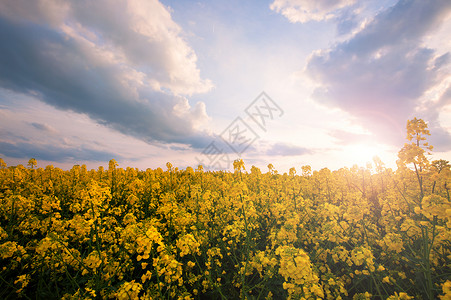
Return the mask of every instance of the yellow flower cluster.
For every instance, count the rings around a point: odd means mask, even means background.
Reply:
[[[142,289],[142,285],[140,283],[136,283],[133,279],[133,281],[123,283],[117,292],[116,297],[120,300],[136,300],[140,299],[139,296],[138,296]]]
[[[10,258],[14,256],[18,256],[17,257],[16,259],[20,261],[22,255],[26,253],[23,247],[22,246],[17,244],[17,242],[13,241],[8,241],[0,245],[0,255],[2,259],[6,259]]]
[[[180,250],[180,255],[181,257],[185,256],[189,254],[196,254],[200,255],[200,251],[199,250],[200,244],[195,238],[192,234],[187,234],[183,236],[177,241],[177,246]]]
[[[451,280],[448,280],[442,284],[442,287],[443,295],[439,295],[439,298],[442,300],[450,300],[451,298]]]
[[[280,266],[279,273],[284,277],[285,281],[282,287],[288,291],[288,299],[308,299],[317,297],[322,298],[324,297],[324,293],[320,284],[318,276],[314,272],[308,255],[301,249],[297,249],[290,246],[282,246],[276,249],[276,255],[280,256]]]
[[[374,257],[370,249],[364,246],[360,246],[362,247],[355,248],[351,253],[351,259],[353,263],[357,266],[365,265],[365,267],[367,267],[369,271],[373,272],[375,271],[374,264]]]
[[[83,263],[85,267],[85,268],[82,273],[82,275],[88,274],[91,271],[95,272],[102,264],[106,256],[104,252],[100,253],[98,251],[94,250],[94,251],[90,253],[87,257],[83,259]]]
[[[445,161],[426,162],[415,143],[401,150],[398,170],[387,169],[380,160],[375,159],[374,166],[312,171],[309,166],[302,166],[300,176],[293,167],[288,173],[281,174],[270,164],[266,173],[256,167],[246,168],[241,160],[234,163],[235,172],[205,172],[202,167],[179,169],[167,163],[167,170],[122,168],[113,159],[107,169],[88,170],[83,164],[66,171],[51,166],[36,168],[36,161],[31,161],[29,169],[22,166],[8,167],[0,160],[0,290],[3,297],[83,299],[371,299],[451,299],[450,267],[451,247],[450,164]]]

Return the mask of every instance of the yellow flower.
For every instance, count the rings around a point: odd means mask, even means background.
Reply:
[[[442,284],[442,290],[444,295],[439,295],[439,298],[442,300],[450,300],[451,298],[451,281],[449,280],[448,280]]]
[[[399,295],[396,291],[394,294],[394,295],[389,296],[387,299],[388,300],[407,300],[412,299],[414,298],[408,295],[408,294],[404,292],[400,292]]]
[[[142,289],[142,285],[140,283],[136,283],[133,279],[133,281],[123,283],[119,290],[117,292],[117,298],[120,300],[138,300],[139,298],[139,294]]]
[[[20,288],[16,290],[16,293],[20,293],[28,284],[31,278],[30,274],[26,274],[22,275],[19,275],[15,281],[14,282],[15,286],[16,284],[20,284]]]

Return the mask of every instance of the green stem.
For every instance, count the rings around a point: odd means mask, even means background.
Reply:
[[[244,254],[245,258],[244,270],[241,275],[242,288],[242,292],[241,299],[245,300],[246,296],[246,271],[248,263],[249,257],[249,241],[250,233],[249,233],[247,220],[245,212],[245,203],[243,199],[242,195],[240,195],[241,203],[242,201],[242,206],[241,208],[244,220],[245,226],[245,231],[246,235],[245,246]]]

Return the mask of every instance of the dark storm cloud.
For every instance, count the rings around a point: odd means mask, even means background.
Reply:
[[[402,142],[405,135],[405,122],[416,114],[415,109],[424,93],[443,79],[445,74],[444,67],[449,61],[448,54],[437,57],[435,51],[422,45],[422,38],[438,29],[442,21],[451,13],[451,1],[445,0],[424,1],[420,0],[402,0],[392,7],[380,13],[363,29],[347,41],[340,43],[328,50],[315,53],[308,62],[307,73],[321,85],[313,95],[316,100],[327,106],[337,107],[352,114],[362,124],[379,138],[392,143]]]

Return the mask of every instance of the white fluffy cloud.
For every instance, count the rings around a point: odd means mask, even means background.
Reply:
[[[77,39],[79,43],[89,43],[92,47],[91,52],[100,56],[111,58],[111,62],[128,65],[145,75],[143,79],[152,85],[156,89],[168,89],[177,94],[189,94],[209,91],[212,86],[210,81],[201,79],[199,70],[196,65],[197,58],[194,52],[184,40],[182,36],[182,29],[172,20],[169,9],[156,0],[147,1],[143,0],[116,1],[106,0],[87,1],[49,0],[39,0],[31,2],[24,0],[6,0],[0,3],[0,11],[5,15],[15,20],[28,21],[49,26],[62,31],[69,36]]]
[[[313,1],[309,0],[275,0],[270,6],[271,9],[283,15],[292,23],[299,22],[304,23],[313,20],[318,21],[333,18],[339,10],[352,5],[357,1],[355,0],[317,0]]]
[[[208,119],[204,103],[198,103],[192,108],[185,96],[209,91],[213,83],[202,78],[196,64],[197,58],[194,52],[183,38],[183,31],[172,19],[169,9],[156,0],[145,0],[113,1],[109,0],[81,1],[57,0],[6,0],[0,2],[0,34],[2,41],[0,48],[0,87],[16,92],[35,96],[45,102],[58,108],[86,114],[98,122],[126,134],[132,135],[146,141],[180,142],[199,147],[205,138],[204,134],[197,131],[197,126]]]
[[[362,30],[347,40],[327,49],[315,52],[309,60],[306,71],[318,85],[314,98],[326,106],[339,108],[350,113],[362,124],[382,140],[398,143],[404,139],[405,123],[408,118],[424,115],[428,112],[421,111],[421,107],[426,110],[433,107],[425,104],[424,94],[442,84],[449,76],[448,69],[450,59],[449,48],[437,50],[424,45],[423,40],[438,31],[446,20],[448,23],[451,12],[451,2],[444,0],[428,1],[414,0],[404,1],[404,0],[374,17]]]

